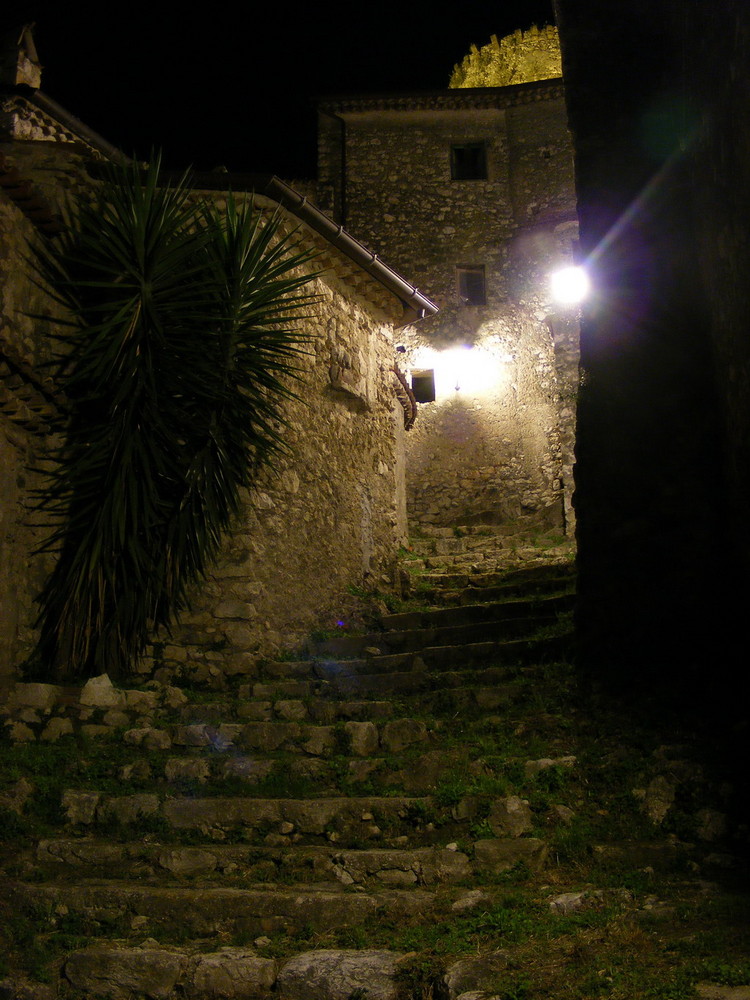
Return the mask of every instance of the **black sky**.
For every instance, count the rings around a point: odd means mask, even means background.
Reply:
[[[42,90],[125,152],[146,158],[152,148],[163,148],[167,166],[211,169],[220,165],[242,172],[274,172],[286,178],[314,177],[316,157],[314,96],[445,88],[452,68],[469,51],[470,44],[485,45],[493,33],[500,36],[534,24],[552,23],[551,0],[459,0],[450,6],[361,2],[348,6],[311,2],[303,6],[271,0],[236,5],[202,2],[190,12],[185,4],[133,1],[109,6],[45,0],[11,3],[2,6],[2,27],[35,20],[35,39],[44,70]]]

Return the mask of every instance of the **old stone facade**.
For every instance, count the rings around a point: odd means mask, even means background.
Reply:
[[[324,100],[319,107],[319,199],[324,208],[416,281],[440,304],[440,313],[403,333],[399,342],[419,400],[434,383],[435,400],[422,402],[414,429],[407,435],[407,503],[412,527],[509,522],[525,515],[564,531],[571,531],[572,454],[577,366],[577,313],[551,304],[549,272],[571,262],[577,234],[571,148],[560,79],[509,86],[397,95]]]
[[[270,178],[230,178],[234,192],[267,190],[254,196],[260,211],[279,209],[318,257],[309,267],[323,271],[310,286],[317,299],[303,323],[308,347],[295,399],[287,404],[283,437],[289,449],[258,482],[207,583],[196,592],[193,608],[168,642],[155,646],[156,664],[148,657],[141,666],[144,671],[169,664],[190,673],[192,650],[200,650],[204,670],[228,671],[237,658],[268,654],[299,641],[323,615],[340,615],[350,589],[391,585],[397,549],[406,536],[403,478],[404,413],[394,372],[393,330],[418,314],[435,310],[434,304],[281,181]],[[45,534],[32,507],[31,492],[63,425],[60,401],[49,368],[52,326],[34,317],[54,310],[30,278],[27,260],[32,243],[54,232],[67,197],[95,183],[87,171],[91,161],[113,158],[115,151],[42,94],[6,86],[3,102],[0,185],[0,308],[2,317],[0,379],[0,528],[3,546],[0,567],[0,678],[7,681],[33,646],[34,599],[51,565],[32,553]],[[202,196],[221,200],[226,194],[203,185]]]

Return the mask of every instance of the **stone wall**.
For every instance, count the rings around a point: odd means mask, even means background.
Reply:
[[[419,416],[406,441],[408,510],[411,526],[499,523],[532,511],[545,511],[560,529],[570,528],[575,391],[577,384],[577,316],[552,305],[548,290],[548,272],[571,261],[577,235],[571,147],[561,86],[558,82],[471,92],[456,91],[330,102],[321,107],[319,145],[319,195],[357,237],[377,248],[385,259],[416,283],[440,305],[440,313],[399,334],[405,364],[411,371],[450,366],[450,353],[466,347],[496,372],[495,382],[477,392],[469,385],[419,406]],[[469,143],[482,143],[486,156],[486,179],[452,180],[451,148]],[[457,267],[484,268],[486,305],[468,305],[459,291]]]
[[[391,331],[387,324],[374,320],[360,304],[318,279],[315,290],[322,297],[306,327],[311,340],[298,400],[289,403],[284,413],[288,426],[283,435],[290,449],[265,472],[247,501],[243,517],[227,540],[215,569],[196,597],[193,612],[184,616],[185,628],[179,632],[179,649],[169,642],[157,658],[200,673],[213,659],[231,671],[233,664],[245,664],[249,656],[271,655],[297,646],[313,627],[348,619],[352,588],[388,589],[393,585],[396,553],[406,534],[398,453],[403,447],[403,410],[396,400]]]
[[[216,671],[229,670],[236,659],[275,653],[300,641],[323,614],[340,618],[352,601],[350,588],[387,588],[392,584],[395,555],[405,536],[403,473],[403,411],[396,398],[391,316],[371,302],[385,293],[379,285],[368,299],[366,283],[358,279],[356,293],[350,263],[337,269],[335,252],[328,246],[327,270],[312,283],[317,300],[303,326],[309,342],[300,380],[291,387],[299,397],[285,404],[286,427],[279,429],[289,449],[263,472],[206,583],[196,590],[193,609],[169,641],[156,644],[157,663],[188,664],[195,651]],[[0,679],[9,678],[33,645],[34,600],[51,565],[29,555],[44,534],[31,526],[29,489],[35,483],[28,466],[43,464],[53,441],[50,426],[9,402],[0,430],[0,529],[3,547],[0,569],[0,599],[3,611],[0,629]],[[48,311],[50,305],[31,283],[25,258],[34,229],[18,208],[3,197],[0,208],[2,222],[0,292],[4,354],[14,357],[49,403],[55,391],[40,366],[50,358],[49,327],[31,319],[28,313]],[[57,209],[67,192],[80,191],[86,183],[80,151],[56,143],[32,142],[7,145],[6,154]],[[9,368],[3,386],[17,384]],[[142,669],[151,670],[154,660],[145,658]]]
[[[44,537],[39,515],[33,508],[33,492],[40,484],[38,470],[43,469],[59,423],[58,400],[45,364],[51,360],[54,349],[47,330],[35,315],[49,312],[51,303],[29,278],[29,257],[34,243],[41,238],[20,207],[5,195],[0,196],[0,545],[0,684],[4,684],[33,646],[34,599],[51,567],[50,557],[33,554]],[[0,145],[7,166],[14,168],[33,184],[35,193],[49,204],[59,206],[62,193],[79,189],[83,182],[83,160],[79,153],[47,142],[22,142]]]
[[[523,515],[547,508],[551,525],[563,531],[560,473],[561,454],[557,410],[557,381],[552,340],[547,325],[530,319],[525,311],[507,307],[481,327],[481,336],[473,348],[459,347],[452,351],[424,353],[424,347],[411,348],[412,367],[435,366],[438,394],[434,403],[420,405],[418,418],[407,439],[407,487],[409,515],[413,525],[501,524],[516,521]]]
[[[470,53],[454,69],[448,85],[453,88],[498,87],[558,77],[562,76],[560,48],[557,30],[554,26],[537,27],[533,26],[527,31],[516,30],[513,34],[499,39],[493,35],[490,43],[480,47],[472,45]]]

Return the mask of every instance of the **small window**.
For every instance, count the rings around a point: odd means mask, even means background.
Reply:
[[[455,145],[451,147],[451,179],[456,180],[487,179],[487,167],[486,148],[484,143],[470,143],[461,145]]]
[[[464,304],[479,306],[486,305],[486,295],[485,270],[483,266],[456,267],[458,294]]]
[[[435,389],[434,370],[413,370],[411,376],[411,385],[416,401],[420,403],[427,403],[435,400]]]

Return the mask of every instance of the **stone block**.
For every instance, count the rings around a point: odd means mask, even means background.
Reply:
[[[18,722],[12,722],[7,728],[8,736],[12,742],[30,742],[35,741],[36,737],[34,732],[29,726],[24,723]]]
[[[192,976],[192,984],[188,991],[188,996],[197,1000],[249,1000],[256,997],[265,997],[273,987],[276,980],[276,961],[261,957],[252,951],[240,948],[226,947],[215,953],[205,954],[199,957]]]
[[[308,737],[303,744],[303,748],[305,752],[313,756],[321,756],[332,752],[334,745],[334,729],[330,726],[316,726],[309,727],[306,731]]]
[[[123,740],[127,745],[136,746],[141,746],[146,749],[154,750],[169,749],[172,744],[171,738],[167,732],[146,726],[148,727],[136,728],[126,731],[123,735]]]
[[[188,758],[189,759],[170,758],[165,765],[165,776],[168,781],[187,780],[193,780],[204,784],[210,776],[210,767],[208,761],[200,759]]]
[[[527,800],[523,800],[516,796],[509,796],[492,803],[488,817],[488,821],[494,834],[499,837],[519,837],[533,829],[533,816]]]
[[[170,997],[186,963],[185,955],[160,949],[102,947],[98,946],[81,950],[70,955],[65,964],[65,975],[74,988],[89,996],[106,996],[116,1000],[129,1000],[134,994],[146,996],[150,1000],[166,1000]]]
[[[391,752],[396,753],[415,743],[425,741],[429,735],[426,725],[420,721],[409,719],[401,719],[386,723],[383,727],[381,741],[384,748]]]
[[[365,722],[349,721],[343,726],[350,740],[351,753],[362,757],[369,756],[377,751],[379,743],[377,726],[371,722]]]
[[[278,977],[277,986],[279,1000],[350,1000],[351,995],[360,993],[370,1000],[397,1000],[398,992],[396,978],[400,954],[387,951],[365,950],[360,951],[327,949],[308,952],[296,956],[284,965]]]
[[[211,852],[197,848],[176,848],[169,850],[164,850],[158,855],[157,860],[160,867],[177,875],[187,875],[206,874],[215,870],[217,866],[217,859]]]
[[[514,839],[479,840],[474,844],[476,864],[477,869],[482,872],[497,874],[513,869],[517,864],[523,863],[533,870],[539,870],[544,863],[547,853],[547,844],[538,838]]]
[[[155,815],[159,812],[159,800],[157,795],[144,793],[110,799],[100,808],[99,813],[108,818],[113,818],[121,824],[133,824],[143,817]]]
[[[39,683],[19,683],[14,686],[10,702],[14,706],[24,706],[37,709],[48,714],[57,702],[61,689],[54,685]]]
[[[129,710],[139,713],[147,714],[151,713],[157,709],[159,702],[159,694],[155,691],[128,690],[123,693],[125,697],[125,704]]]
[[[94,707],[107,708],[124,707],[126,702],[125,693],[117,690],[106,673],[87,681],[80,691],[80,705],[89,705]]]
[[[492,993],[499,990],[508,977],[508,970],[511,964],[509,955],[501,950],[459,960],[451,965],[444,978],[449,1000],[455,1000],[467,991],[488,991]]]
[[[70,719],[62,717],[55,717],[49,720],[47,725],[41,733],[39,739],[48,742],[56,742],[60,737],[73,734],[73,725]]]
[[[65,790],[62,795],[61,804],[66,813],[67,819],[69,823],[88,825],[93,823],[101,798],[101,793],[70,790]]]
[[[127,713],[118,709],[111,709],[104,714],[102,721],[107,727],[116,728],[124,727],[130,724],[131,720],[131,716]]]
[[[280,700],[276,702],[275,709],[278,716],[283,719],[289,721],[304,721],[308,716],[308,711],[303,701],[296,699],[291,700]]]

